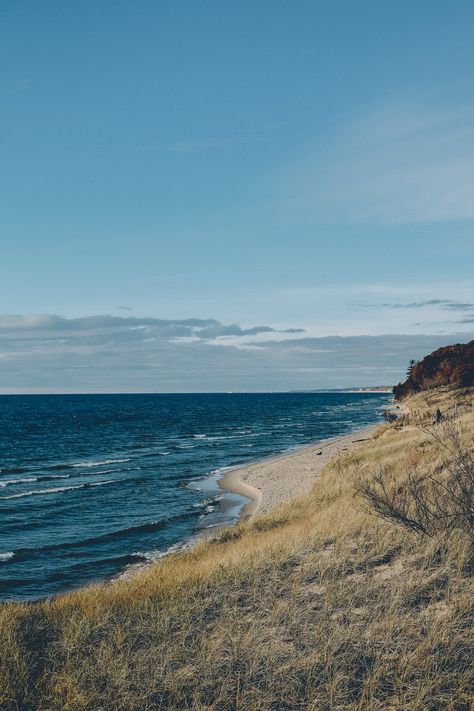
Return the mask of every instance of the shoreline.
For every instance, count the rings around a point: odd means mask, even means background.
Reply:
[[[248,520],[257,514],[269,512],[281,504],[291,501],[295,497],[308,493],[323,469],[328,463],[342,454],[354,450],[363,443],[371,439],[374,433],[383,423],[379,422],[330,439],[321,440],[299,448],[295,451],[286,452],[266,459],[257,460],[251,464],[233,469],[225,473],[218,483],[220,488],[224,491],[235,493],[250,499],[242,508],[239,521]]]
[[[226,472],[217,482],[219,488],[225,492],[237,494],[249,500],[242,505],[238,518],[232,524],[226,523],[201,531],[194,537],[179,545],[162,552],[159,557],[131,564],[109,581],[114,582],[136,574],[174,553],[179,553],[192,548],[200,541],[211,539],[220,528],[249,520],[259,513],[267,513],[281,504],[288,502],[298,496],[308,492],[324,468],[328,463],[342,454],[353,450],[370,439],[383,422],[378,422],[355,430],[347,434],[317,441],[277,455],[257,460],[245,466],[237,466]]]

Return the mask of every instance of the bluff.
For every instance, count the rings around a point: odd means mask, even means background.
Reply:
[[[396,400],[400,400],[410,395],[436,387],[448,385],[454,388],[474,386],[474,339],[466,344],[456,344],[440,348],[428,355],[418,362],[412,361],[407,372],[407,378],[404,382],[394,386],[393,391]]]

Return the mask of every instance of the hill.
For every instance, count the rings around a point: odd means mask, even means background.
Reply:
[[[428,355],[418,362],[412,361],[407,374],[407,379],[393,388],[394,395],[397,400],[419,392],[441,386],[464,387],[474,386],[474,340],[466,344],[457,344],[441,348]]]
[[[429,430],[432,409],[471,402],[474,390],[454,391],[444,388],[407,398],[406,408],[418,411],[416,422],[409,414],[380,427],[374,438],[329,464],[308,494],[251,521],[222,531],[215,540],[205,541],[192,551],[169,557],[124,581],[94,586],[41,603],[0,605],[0,708],[5,710],[140,711],[147,709],[193,709],[203,711],[260,711],[302,709],[385,711],[469,711],[474,685],[472,661],[474,597],[472,533],[459,513],[430,519],[416,533],[394,517],[378,515],[359,492],[375,491],[373,482],[380,478],[395,512],[405,505],[407,521],[437,510],[444,499],[431,497],[420,515],[410,493],[415,481],[417,498],[434,479],[449,483],[455,457],[445,447],[446,423]],[[464,469],[471,478],[474,413],[464,408],[456,423]]]

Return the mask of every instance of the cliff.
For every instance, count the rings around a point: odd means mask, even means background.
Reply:
[[[422,391],[448,385],[454,388],[469,387],[474,385],[474,340],[466,344],[457,344],[440,348],[417,362],[412,361],[407,374],[407,379],[393,388],[395,398],[399,400]]]

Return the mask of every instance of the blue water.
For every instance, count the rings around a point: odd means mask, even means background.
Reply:
[[[296,393],[279,394],[0,396],[0,599],[35,599],[69,590],[90,582],[110,578],[134,563],[157,558],[169,549],[193,538],[201,529],[236,520],[246,499],[234,494],[223,495],[217,483],[223,469],[268,456],[318,440],[340,435],[381,419],[381,409],[392,396],[366,393]]]

